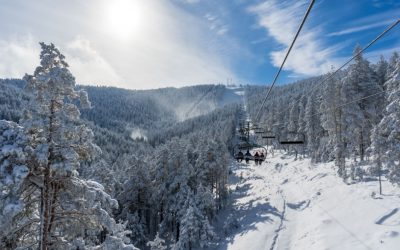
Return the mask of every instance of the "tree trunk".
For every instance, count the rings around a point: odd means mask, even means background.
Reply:
[[[55,203],[57,202],[58,193],[60,186],[60,184],[58,183],[54,183],[50,186],[52,186],[52,192],[53,190],[52,199],[50,205],[51,208],[50,221],[48,232],[50,233],[52,229],[53,224],[55,219],[55,211],[56,207]]]
[[[379,194],[382,195],[382,185],[381,178],[382,172],[381,174],[382,170],[381,172],[382,166],[380,161],[379,159],[378,166],[378,172],[379,188]]]
[[[48,248],[49,227],[50,218],[50,208],[49,204],[50,188],[50,169],[46,168],[44,176],[44,187],[42,199],[43,207],[43,212],[41,216],[42,225],[41,230],[41,237],[40,237],[42,241],[40,245],[41,245],[41,250],[47,250]]]
[[[41,197],[41,204],[43,204],[43,207],[41,216],[40,239],[39,245],[41,250],[49,250],[49,241],[48,243],[50,233],[50,229],[51,206],[50,202],[51,184],[51,172],[50,167],[52,163],[54,153],[52,145],[54,128],[55,103],[53,99],[50,106],[49,125],[49,134],[47,140],[47,142],[49,145],[48,161],[44,171],[44,176],[43,191]]]
[[[360,142],[359,146],[360,156],[360,161],[364,161],[364,145],[363,141],[364,141],[363,131],[361,129],[360,136]]]
[[[179,240],[180,232],[179,229],[180,231],[180,225],[178,221],[176,224],[176,242],[180,241]]]

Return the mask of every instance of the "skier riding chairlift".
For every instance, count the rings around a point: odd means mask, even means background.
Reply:
[[[255,165],[259,165],[260,157],[259,152],[257,151],[254,156]]]
[[[251,153],[250,153],[248,149],[245,155],[245,160],[247,164],[248,164],[252,157]]]
[[[261,152],[259,159],[259,164],[260,166],[265,159],[265,156],[263,152]]]
[[[242,162],[244,158],[244,154],[241,152],[243,151],[239,151],[239,152],[236,157],[237,161],[238,162]]]

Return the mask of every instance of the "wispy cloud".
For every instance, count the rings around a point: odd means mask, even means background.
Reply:
[[[69,42],[64,46],[64,50],[73,74],[77,76],[77,81],[82,84],[90,84],[90,83],[98,85],[116,85],[122,81],[121,77],[117,73],[116,71],[104,57],[97,51],[96,51],[88,40],[81,36],[78,36],[73,40]]]
[[[217,16],[210,13],[208,13],[203,17],[208,21],[209,25],[209,29],[212,31],[216,32],[217,35],[222,35],[226,34],[229,30],[228,25],[227,25]]]
[[[258,44],[268,42],[268,38],[262,38],[258,39],[251,41],[251,44],[255,45]]]
[[[349,22],[349,24],[355,26],[364,25],[383,22],[381,21],[385,20],[384,21],[392,20],[392,22],[393,22],[399,18],[400,8],[392,8],[389,10],[383,11],[375,14],[369,15],[367,15],[361,18],[358,18]]]
[[[195,4],[200,2],[200,0],[181,0],[182,2],[190,4]]]
[[[364,25],[353,27],[339,31],[328,34],[328,36],[338,36],[345,35],[353,33],[371,29],[374,28],[376,28],[388,25],[394,22],[392,21],[394,20],[386,20],[384,21],[378,22]]]
[[[273,38],[277,43],[281,45],[281,49],[270,52],[270,58],[273,65],[277,67],[280,66],[287,49],[291,42],[303,16],[307,6],[305,1],[285,1],[269,0],[255,6],[250,7],[249,11],[257,15],[259,25],[267,30],[269,36]],[[329,70],[331,66],[338,64],[333,55],[339,47],[331,47],[325,48],[324,43],[320,38],[320,29],[310,29],[305,26],[285,66],[285,69],[301,75],[315,75],[323,73]]]

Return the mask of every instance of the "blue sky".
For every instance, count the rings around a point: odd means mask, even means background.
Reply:
[[[35,1],[13,0],[0,0],[0,77],[21,77],[25,72],[32,73],[39,60],[39,41],[54,42],[66,56],[78,83],[140,89],[213,83],[225,83],[229,77],[234,83],[253,84],[269,84],[272,79],[309,3],[308,1],[252,0],[81,0],[39,0]],[[286,83],[326,72],[333,66],[337,66],[351,55],[356,44],[365,45],[393,22],[400,17],[400,1],[349,0],[317,0],[278,83]],[[395,50],[400,51],[400,25],[368,51],[365,56],[372,61],[378,60],[380,53],[387,57]]]

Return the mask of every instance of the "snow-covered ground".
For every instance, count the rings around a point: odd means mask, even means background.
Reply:
[[[233,103],[238,103],[242,102],[242,99],[244,95],[244,91],[243,87],[238,87],[240,86],[235,87],[231,86],[232,87],[226,87],[225,91],[224,92],[219,101],[218,106],[222,106]]]
[[[239,227],[228,232],[225,241],[219,244],[218,249],[241,250],[305,249],[309,250],[336,249],[340,250],[373,249],[400,249],[400,188],[392,186],[388,181],[383,183],[383,196],[372,195],[378,191],[378,185],[377,181],[372,181],[347,185],[336,175],[333,163],[323,164],[312,164],[309,159],[300,160],[275,152],[275,157],[270,156],[262,166],[248,165],[236,162],[232,166],[231,182],[233,209],[230,213],[237,220]]]

